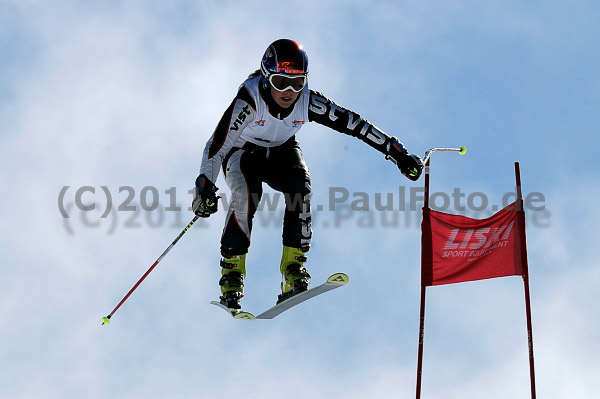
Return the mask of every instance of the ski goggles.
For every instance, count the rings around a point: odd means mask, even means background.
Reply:
[[[290,75],[278,74],[271,74],[268,79],[269,82],[274,89],[280,92],[284,92],[290,89],[294,92],[298,93],[303,89],[306,84],[306,76],[301,75],[299,76],[291,77]]]

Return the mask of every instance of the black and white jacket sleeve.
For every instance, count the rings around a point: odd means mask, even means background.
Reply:
[[[363,118],[358,114],[338,105],[320,93],[315,91],[311,90],[310,95],[310,102],[308,114],[310,120],[328,127],[342,133],[355,137],[369,145],[385,155],[389,155],[390,146],[394,143],[399,144],[404,150],[404,146],[394,137],[391,137],[367,120]]]
[[[211,182],[215,183],[218,176],[224,159],[233,146],[237,143],[243,130],[254,120],[256,113],[256,105],[254,100],[244,85],[242,86],[231,104],[224,113],[219,122],[211,137],[207,142],[204,151],[200,170],[200,174],[204,174]]]

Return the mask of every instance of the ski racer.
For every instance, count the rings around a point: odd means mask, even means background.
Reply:
[[[293,40],[280,39],[269,45],[264,54],[260,67],[243,82],[231,104],[226,110],[204,149],[200,172],[195,182],[196,192],[192,205],[194,213],[201,217],[208,217],[217,211],[217,188],[215,184],[221,168],[232,197],[221,239],[221,277],[219,283],[221,291],[220,302],[234,313],[240,310],[246,271],[246,257],[251,241],[252,221],[263,192],[262,184],[266,183],[273,189],[283,193],[286,205],[283,224],[283,251],[280,266],[282,281],[278,302],[308,289],[310,276],[304,265],[311,241],[311,183],[309,171],[295,136],[304,123],[315,122],[359,139],[383,154],[398,166],[402,174],[414,182],[421,174],[424,164],[419,156],[410,154],[397,138],[389,136],[358,114],[338,105],[320,93],[308,88],[308,57],[302,46]]]

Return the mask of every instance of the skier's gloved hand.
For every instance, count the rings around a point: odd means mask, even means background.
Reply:
[[[192,203],[192,207],[193,211],[196,215],[204,218],[208,217],[212,214],[217,212],[218,208],[218,196],[216,195],[218,188],[204,175],[202,174],[197,177],[195,184],[195,197]]]
[[[389,159],[397,165],[403,175],[404,175],[409,179],[413,181],[418,180],[422,172],[424,165],[422,160],[418,155],[410,154],[408,152],[404,146],[397,138],[393,137],[386,158]]]

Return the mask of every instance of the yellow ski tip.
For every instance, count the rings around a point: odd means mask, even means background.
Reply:
[[[239,312],[234,315],[233,314],[234,319],[248,320],[255,320],[255,316],[252,314],[248,312],[240,311],[242,312]]]
[[[340,285],[344,285],[348,283],[349,279],[349,278],[346,274],[342,273],[336,273],[331,276],[327,279],[327,283],[330,283]]]

